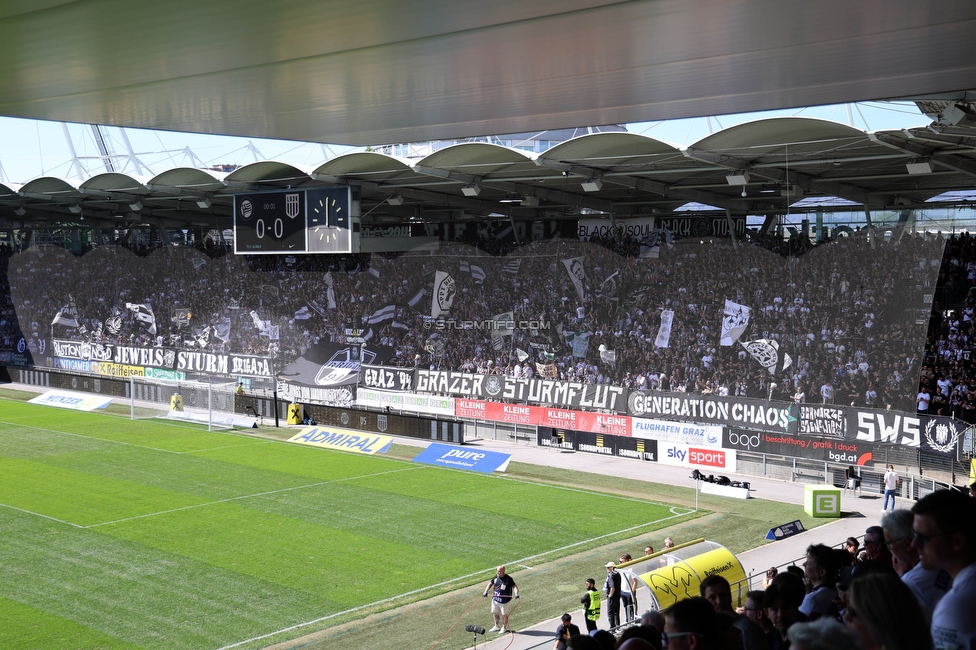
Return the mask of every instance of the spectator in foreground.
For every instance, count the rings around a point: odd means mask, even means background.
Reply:
[[[952,585],[952,577],[943,569],[927,569],[920,564],[918,551],[912,546],[913,530],[912,532],[913,516],[910,510],[900,509],[884,514],[882,521],[886,545],[897,562],[896,573],[899,567],[903,569],[899,573],[902,580],[910,588],[929,619],[936,606]]]
[[[553,650],[567,650],[567,642],[573,636],[577,636],[581,633],[578,626],[572,623],[572,616],[568,613],[564,613],[561,618],[561,622],[556,631],[556,640]]]
[[[822,618],[816,621],[796,624],[789,629],[788,636],[792,650],[863,650],[860,645],[858,635],[854,630],[831,618]]]
[[[900,579],[889,573],[876,572],[853,579],[848,596],[849,603],[844,615],[845,622],[859,634],[862,650],[933,650],[932,639],[924,614],[913,593]]]
[[[791,572],[784,572],[776,577],[764,594],[764,606],[766,614],[776,631],[770,640],[770,650],[782,650],[790,647],[790,642],[787,635],[789,628],[797,622],[807,622],[806,616],[798,610],[805,596],[805,590],[802,580]]]
[[[954,490],[940,490],[923,497],[913,507],[913,536],[912,545],[918,553],[922,566],[928,569],[944,569],[953,579],[953,586],[940,601],[933,612],[931,631],[935,649],[942,650],[961,648],[971,650],[976,647],[976,617],[973,612],[976,601],[976,500]]]
[[[715,611],[708,601],[700,597],[693,597],[677,602],[668,609],[666,615],[665,629],[662,635],[662,645],[669,650],[718,650],[721,646],[718,636],[718,626]]]
[[[803,565],[805,576],[811,586],[811,590],[805,597],[798,609],[811,620],[829,613],[833,602],[837,599],[837,593],[835,587],[838,569],[834,550],[824,544],[808,545],[807,552],[807,558]]]
[[[732,625],[737,628],[740,633],[744,650],[765,650],[767,646],[766,637],[760,625],[748,617],[735,613],[732,604],[731,586],[725,578],[719,575],[712,575],[705,578],[700,585],[701,595],[712,605],[716,612],[723,612],[732,617]]]

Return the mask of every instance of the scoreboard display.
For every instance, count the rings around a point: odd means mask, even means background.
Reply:
[[[234,194],[234,253],[239,254],[326,253],[345,253],[358,252],[356,235],[351,217],[351,189],[347,186],[306,190],[295,190]]]

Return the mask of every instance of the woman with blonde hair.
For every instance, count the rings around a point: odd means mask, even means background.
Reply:
[[[844,613],[844,622],[858,633],[863,650],[933,650],[933,642],[928,624],[921,608],[911,589],[894,574],[877,572],[857,577],[852,581],[848,595],[848,606]]]

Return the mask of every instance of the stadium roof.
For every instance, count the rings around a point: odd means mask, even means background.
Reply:
[[[597,133],[574,138],[537,154],[487,143],[471,142],[443,148],[421,159],[405,159],[374,152],[346,153],[309,168],[269,160],[246,165],[228,173],[188,168],[171,169],[149,179],[118,173],[103,173],[79,182],[49,177],[37,178],[22,186],[0,186],[0,218],[43,225],[81,224],[110,228],[142,223],[178,228],[231,227],[233,193],[350,183],[360,188],[364,224],[402,223],[414,218],[432,222],[499,216],[520,220],[553,219],[601,212],[623,217],[667,213],[692,202],[740,214],[780,214],[792,204],[836,197],[873,209],[916,207],[942,194],[976,187],[976,128],[963,120],[957,125],[936,122],[909,130],[866,132],[828,120],[780,116],[723,129],[683,149],[640,134],[621,132]]]
[[[6,51],[0,71],[0,114],[49,120],[342,144],[400,143],[600,124],[614,124],[914,96],[976,88],[976,6],[971,0],[823,0],[813,3],[772,0],[535,0],[458,1],[454,0],[293,1],[213,0],[206,2],[103,0],[39,0],[6,4],[0,11],[0,39]]]

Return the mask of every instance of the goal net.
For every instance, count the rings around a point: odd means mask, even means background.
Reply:
[[[185,380],[179,381],[140,377],[130,377],[130,419],[160,418],[205,424],[209,430],[223,430],[235,428],[254,428],[255,418],[234,412],[236,383],[208,383]]]

